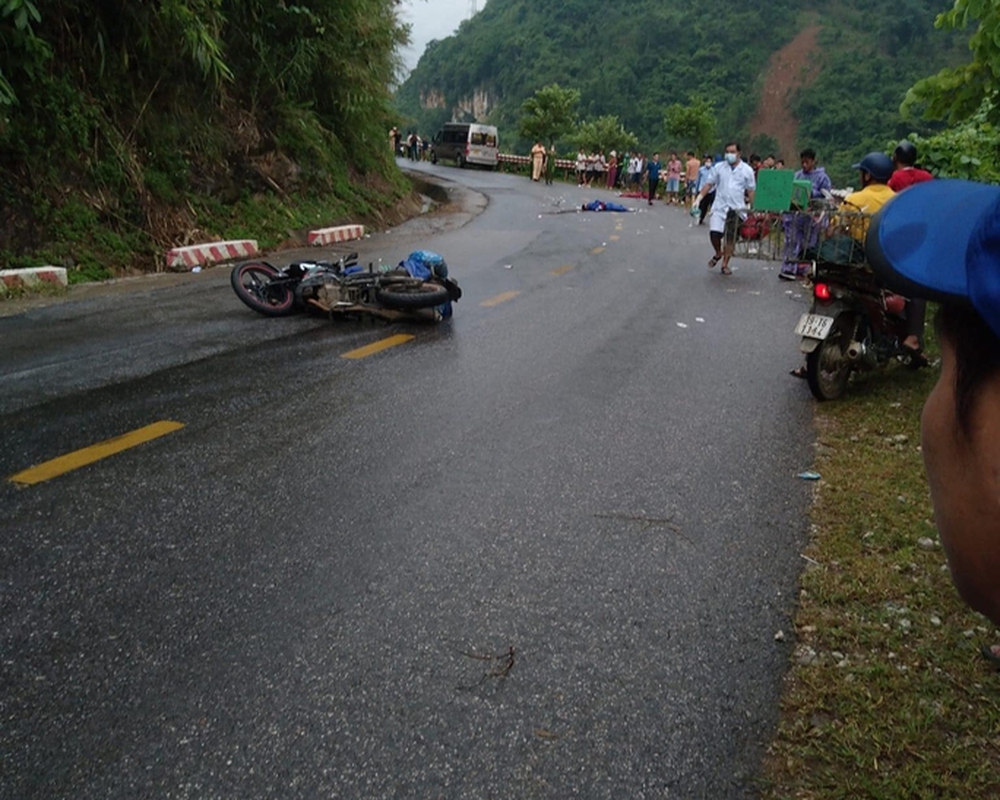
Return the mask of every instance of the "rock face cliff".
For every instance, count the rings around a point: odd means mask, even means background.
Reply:
[[[449,106],[443,91],[432,89],[420,92],[420,107],[425,110],[431,110],[435,111],[446,110],[450,111],[450,119],[460,121],[485,122],[497,104],[497,96],[492,88],[475,88],[470,95],[458,98]]]
[[[815,6],[801,0],[750,0],[736,5],[725,0],[707,0],[693,5],[682,0],[622,0],[614,5],[597,0],[490,0],[481,13],[463,23],[454,36],[430,44],[414,70],[396,93],[396,107],[405,122],[429,134],[448,119],[488,121],[504,128],[506,141],[520,147],[515,133],[522,101],[550,82],[581,90],[580,118],[614,114],[649,147],[683,147],[687,142],[669,142],[663,131],[663,111],[667,105],[701,95],[714,103],[720,140],[740,137],[748,148],[775,151],[791,161],[800,146],[817,146],[829,160],[846,160],[919,126],[901,119],[897,111],[907,88],[918,79],[962,58],[961,38],[934,30],[934,16],[949,5],[947,0],[913,0],[904,19],[888,19],[885,7],[874,0],[834,0]]]

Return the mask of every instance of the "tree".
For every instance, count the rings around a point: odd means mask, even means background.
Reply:
[[[607,152],[613,149],[619,152],[634,149],[638,143],[636,135],[626,130],[616,115],[604,115],[594,120],[581,123],[573,139],[581,149],[596,152]]]
[[[946,119],[952,124],[971,118],[988,102],[988,120],[995,124],[1000,122],[1000,22],[1000,3],[995,0],[955,0],[953,8],[937,16],[935,27],[944,30],[953,30],[966,27],[970,21],[978,21],[979,25],[969,40],[969,47],[973,55],[972,62],[956,68],[944,68],[935,75],[919,81],[908,91],[900,110],[906,116],[916,104],[922,104],[924,117],[931,119]]]
[[[536,91],[534,96],[525,100],[521,108],[522,116],[519,122],[519,134],[527,139],[547,142],[550,147],[554,144],[555,140],[571,131],[576,122],[576,107],[580,98],[580,92],[575,89],[565,89],[554,83]]]
[[[675,103],[667,108],[664,115],[664,126],[669,136],[685,143],[693,144],[698,151],[703,152],[710,150],[716,139],[716,120],[713,106],[702,97],[695,97],[686,105]]]

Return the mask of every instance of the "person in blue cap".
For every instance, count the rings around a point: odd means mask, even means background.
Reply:
[[[936,301],[941,306],[935,323],[941,349],[941,373],[927,400],[921,417],[922,449],[938,530],[956,588],[968,604],[1000,626],[1000,187],[955,180],[937,180],[912,186],[889,201],[872,220],[866,243],[866,257],[881,282],[904,295]]]

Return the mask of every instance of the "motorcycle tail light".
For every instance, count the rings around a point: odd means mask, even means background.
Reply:
[[[817,300],[824,301],[828,301],[832,300],[832,294],[829,285],[824,283],[816,283],[814,286],[814,295]]]
[[[905,310],[906,300],[904,297],[893,294],[886,294],[885,301],[886,310],[891,314],[898,316],[902,316]]]

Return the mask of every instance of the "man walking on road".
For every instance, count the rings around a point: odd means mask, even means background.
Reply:
[[[658,186],[660,172],[662,168],[658,153],[654,153],[652,157],[647,163],[648,183],[648,204],[652,206]]]
[[[729,265],[735,246],[735,242],[740,220],[739,211],[752,205],[756,183],[753,169],[741,159],[741,147],[736,141],[727,144],[725,150],[725,161],[715,165],[706,183],[700,190],[697,201],[714,188],[716,193],[710,217],[710,239],[715,253],[708,263],[710,269],[722,262],[721,272],[724,276],[732,274]]]
[[[678,158],[676,152],[671,152],[667,165],[667,178],[665,198],[665,202],[669,204],[679,202],[680,179],[682,170],[682,163]]]
[[[688,151],[685,166],[685,205],[689,212],[692,206],[692,201],[700,188],[698,181],[699,172],[701,164],[693,151]]]

